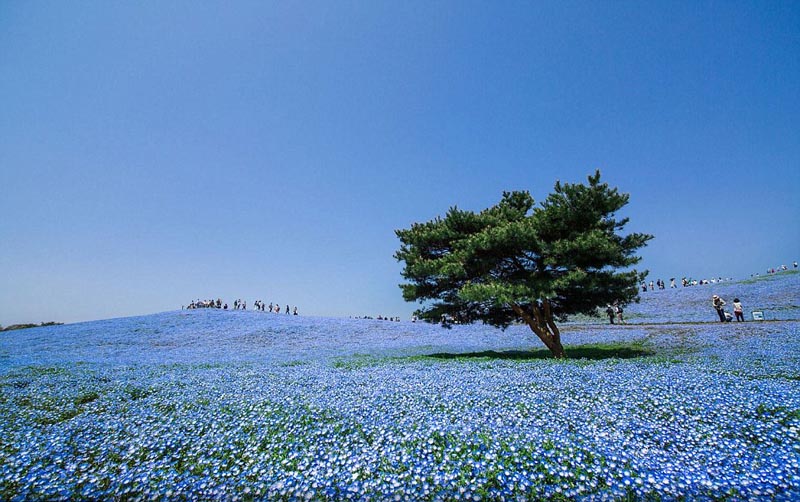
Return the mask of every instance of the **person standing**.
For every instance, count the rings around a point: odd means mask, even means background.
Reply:
[[[611,304],[607,304],[606,313],[608,315],[610,324],[614,325],[614,319],[616,315],[615,311]]]
[[[743,307],[739,298],[735,298],[733,304],[734,312],[737,322],[744,322]]]
[[[724,311],[724,307],[726,303],[724,300],[717,295],[712,295],[712,304],[719,316],[720,322],[725,322],[726,320]]]
[[[623,308],[621,304],[617,303],[615,305],[615,311],[617,318],[619,324],[625,324],[623,316]]]

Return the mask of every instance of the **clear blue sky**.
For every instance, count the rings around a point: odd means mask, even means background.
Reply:
[[[402,301],[394,230],[443,214],[451,205],[478,211],[497,202],[503,190],[526,189],[541,201],[557,180],[579,182],[599,167],[608,182],[631,194],[629,229],[657,236],[642,253],[650,278],[731,276],[738,279],[800,258],[800,2],[472,2],[460,1],[182,2],[0,2],[0,323],[86,320],[173,310],[195,298],[258,299],[296,306],[304,315],[399,315],[407,319],[416,306]]]

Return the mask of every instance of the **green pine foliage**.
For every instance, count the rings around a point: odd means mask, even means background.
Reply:
[[[616,219],[613,215],[628,203],[629,195],[600,182],[600,172],[596,171],[586,184],[555,184],[554,191],[538,207],[528,191],[504,192],[500,203],[478,213],[452,207],[445,216],[423,223],[413,223],[411,228],[395,231],[402,244],[394,257],[404,263],[403,277],[408,281],[400,286],[406,301],[421,301],[425,306],[416,312],[423,319],[435,322],[446,316],[462,323],[481,321],[501,328],[522,321],[526,322],[557,358],[564,356],[556,321],[562,322],[573,314],[596,315],[597,307],[614,301],[624,305],[637,300],[638,283],[647,275],[630,268],[641,260],[635,253],[653,237],[639,233],[621,234],[628,218]]]

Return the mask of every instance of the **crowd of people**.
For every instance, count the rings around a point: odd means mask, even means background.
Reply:
[[[687,287],[701,285],[715,284],[734,280],[731,278],[724,278],[720,277],[716,278],[696,280],[690,277],[682,277],[680,281],[682,287]],[[640,286],[641,292],[653,291],[656,289],[662,290],[666,289],[666,283],[661,279],[657,279],[655,282],[651,280],[649,283],[643,281]],[[767,274],[775,274],[780,272],[790,270],[786,264],[781,266],[768,268],[766,271]],[[669,289],[677,288],[676,278],[670,278]],[[794,261],[791,268],[798,269],[798,261]],[[751,278],[760,276],[758,272],[750,276]]]
[[[684,277],[680,279],[682,287],[693,286],[700,286],[706,284],[715,284],[721,282],[730,281],[734,280],[730,278],[724,280],[721,276],[715,279],[700,279],[700,280]],[[771,267],[767,269],[767,275],[775,274],[789,270],[789,266],[784,265],[777,267]],[[675,278],[670,279],[670,287],[673,288],[677,287],[675,284]],[[663,289],[664,281],[659,280],[655,282],[657,287],[660,282],[661,286],[659,289]],[[751,278],[760,276],[758,272],[749,275]],[[646,292],[647,288],[645,283],[642,283],[642,291]],[[792,268],[797,269],[798,265],[796,261],[792,263]],[[653,291],[653,281],[650,281],[650,290]]]
[[[390,321],[398,322],[400,321],[400,317],[399,316],[395,317],[388,317],[381,315],[376,316],[378,317],[367,316],[359,317],[355,317],[355,319],[375,320],[379,320]]]
[[[733,300],[733,313],[725,311],[726,302],[715,293],[712,297],[712,305],[719,317],[720,322],[730,322],[735,318],[738,323],[744,321],[743,305],[738,297]],[[228,304],[218,298],[216,299],[202,300],[198,299],[190,302],[188,306],[180,308],[192,309],[211,308],[229,310]],[[605,312],[609,319],[610,324],[625,324],[623,306],[618,301],[606,306]],[[715,278],[698,280],[682,276],[680,283],[682,287],[713,284],[724,282],[732,279]],[[281,313],[282,309],[278,302],[266,304],[261,300],[256,300],[253,304],[253,310],[262,312]],[[665,281],[659,278],[655,281],[642,282],[640,287],[643,292],[667,289]],[[233,303],[233,310],[247,310],[247,302],[237,298]],[[773,274],[790,269],[785,264],[781,266],[767,269],[767,274]],[[298,309],[296,305],[292,310],[287,303],[283,312],[287,315],[298,315]],[[379,314],[376,319],[399,322],[401,317],[386,317]],[[455,319],[443,315],[442,325],[458,323]],[[669,279],[669,289],[678,288],[675,277]],[[794,269],[798,269],[798,262],[794,261],[792,265]],[[370,316],[364,316],[359,319],[374,319]],[[412,322],[417,321],[416,316],[412,318]],[[751,275],[751,277],[760,275],[756,273]]]
[[[723,282],[733,280],[730,278],[725,279],[721,277],[709,279],[703,279],[699,280],[685,277],[682,277],[680,281],[682,287],[687,287],[701,285],[721,283]],[[648,289],[648,283],[643,281],[640,286],[642,292],[653,291],[657,289],[662,290],[666,289],[666,284],[662,279],[658,279],[655,282],[650,280]],[[669,289],[678,288],[676,278],[670,278]]]
[[[788,267],[784,264],[779,267],[775,268],[775,267],[767,269],[766,273],[769,274],[775,274],[781,271],[787,271]],[[793,268],[796,269],[798,268],[798,262],[794,260],[793,264]],[[755,275],[756,277],[760,274],[756,273]],[[751,277],[753,277],[752,274]]]
[[[197,299],[190,302],[186,307],[182,306],[182,311],[184,308],[189,309],[214,308],[223,308],[221,299],[213,300],[201,300]],[[227,304],[225,304],[224,308],[227,309]]]
[[[193,300],[187,307],[182,306],[181,309],[190,309],[213,308],[227,310],[229,309],[228,303],[224,303],[219,298],[215,300]],[[275,313],[281,313],[281,306],[277,303],[270,303],[267,305],[261,300],[256,300],[253,304],[253,310],[257,311]],[[247,310],[247,302],[240,299],[233,301],[232,310]],[[299,315],[297,306],[290,310],[288,303],[285,308],[285,314]]]
[[[247,303],[245,300],[235,299],[231,306],[219,299],[199,300],[201,299],[193,300],[186,306],[181,306],[181,310],[188,309],[195,309],[212,308],[226,310],[248,310]],[[252,305],[252,310],[262,312],[276,313],[277,314],[283,313],[287,315],[299,315],[298,306],[291,307],[287,304],[284,309],[278,302],[266,304],[263,300],[255,300]],[[398,316],[387,316],[379,315],[376,317],[369,316],[355,317],[355,319],[381,320],[386,321],[400,322],[401,318]]]

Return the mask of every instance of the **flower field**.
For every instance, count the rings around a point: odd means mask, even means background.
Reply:
[[[570,360],[550,360],[527,328],[513,327],[503,332],[483,326],[456,326],[450,330],[419,323],[297,317],[251,312],[196,310],[9,332],[0,337],[0,494],[3,500],[53,499],[394,500],[666,499],[800,500],[800,321],[606,325],[568,325],[563,336]],[[778,289],[796,292],[800,276],[791,275],[739,285],[744,303],[754,303]],[[649,302],[643,297],[641,319],[667,322]],[[788,313],[798,297],[784,293],[770,303]],[[671,293],[701,298],[712,293],[706,286]],[[701,315],[714,320],[709,303]],[[666,302],[668,290],[652,294]]]

